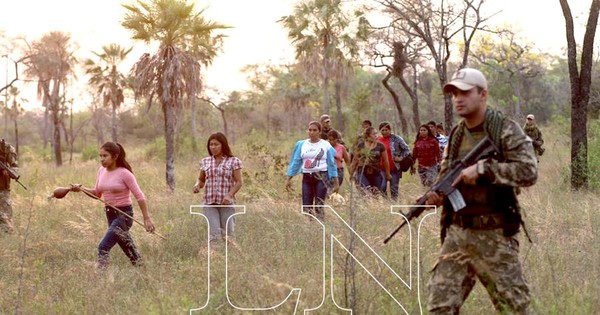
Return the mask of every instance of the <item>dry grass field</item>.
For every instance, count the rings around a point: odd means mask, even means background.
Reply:
[[[347,200],[346,205],[332,205],[335,211],[327,210],[324,226],[301,214],[300,177],[294,179],[296,192],[289,194],[284,191],[284,175],[288,146],[275,155],[264,145],[237,144],[233,149],[244,162],[244,185],[238,196],[238,203],[245,206],[246,213],[236,216],[237,247],[226,246],[221,242],[208,254],[206,221],[200,216],[190,214],[190,205],[200,204],[201,196],[192,194],[191,189],[197,175],[197,158],[176,161],[177,191],[168,193],[164,181],[164,164],[157,160],[145,161],[143,151],[125,142],[136,177],[146,195],[157,231],[169,239],[163,240],[135,225],[131,231],[146,264],[142,267],[132,267],[118,246],[112,250],[110,268],[101,274],[95,271],[96,248],[106,228],[102,203],[73,192],[60,200],[46,198],[55,187],[76,183],[92,186],[99,163],[95,161],[79,162],[59,168],[30,156],[23,157],[21,175],[29,190],[13,185],[13,202],[16,231],[13,235],[0,235],[0,314],[186,314],[193,308],[205,307],[194,314],[242,314],[247,309],[265,308],[257,313],[291,314],[314,308],[316,314],[344,313],[335,306],[354,305],[354,314],[419,314],[420,306],[426,314],[426,283],[439,247],[439,215],[433,212],[423,220],[418,234],[416,221],[410,230],[405,228],[386,246],[381,242],[402,219],[390,213],[391,205],[387,200],[360,196],[344,182],[341,193]],[[547,132],[546,154],[541,158],[538,184],[521,192],[520,199],[533,244],[520,234],[521,255],[526,275],[533,292],[532,311],[537,314],[600,314],[600,228],[599,195],[592,192],[571,192],[567,180],[568,138],[556,130]],[[484,289],[479,283],[462,309],[462,314],[491,314],[494,310]],[[401,183],[402,202],[407,204],[424,192],[416,178],[406,174]],[[344,249],[350,247],[360,263],[353,263]],[[292,297],[273,310],[265,310],[284,301],[295,287]],[[359,237],[353,236],[346,224],[353,226]],[[142,217],[135,203],[136,217]]]

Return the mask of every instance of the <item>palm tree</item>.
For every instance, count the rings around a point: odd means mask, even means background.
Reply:
[[[326,114],[330,112],[330,79],[336,80],[336,95],[341,87],[340,81],[352,70],[351,60],[358,56],[358,45],[360,41],[366,40],[368,22],[361,12],[357,10],[352,18],[343,10],[341,0],[306,0],[296,6],[292,15],[284,16],[280,21],[288,31],[288,36],[296,47],[296,58],[301,63],[308,74],[319,79],[323,85],[324,93],[324,104],[323,109]],[[342,114],[338,103],[338,115]],[[340,123],[343,121],[338,117]]]
[[[22,103],[28,101],[20,96],[19,98],[20,91],[17,87],[11,86],[8,91],[13,102],[9,101],[5,108],[5,115],[13,122],[15,142],[15,147],[18,157],[19,151],[19,143],[18,122],[18,116],[23,112],[23,108],[21,106]],[[12,107],[7,106],[12,103]]]
[[[195,13],[194,3],[188,5],[185,1],[169,0],[152,0],[144,1],[138,0],[137,5],[122,5],[127,11],[122,25],[133,33],[132,38],[149,43],[156,40],[160,45],[158,51],[153,55],[146,53],[141,56],[132,69],[134,77],[134,89],[136,96],[148,97],[149,107],[155,97],[161,102],[164,119],[166,150],[166,182],[171,190],[175,190],[174,157],[174,139],[176,120],[176,112],[181,110],[184,105],[184,95],[193,103],[202,85],[200,70],[200,63],[206,66],[210,64],[222,46],[223,35],[217,35],[212,32],[228,26],[205,20],[202,15],[205,10]]]
[[[112,44],[102,46],[102,52],[98,53],[92,52],[101,59],[96,63],[91,59],[87,59],[84,64],[86,70],[86,74],[90,75],[89,83],[98,89],[98,92],[102,97],[105,108],[110,102],[112,113],[111,127],[112,133],[112,141],[117,142],[117,117],[116,113],[117,109],[124,101],[124,90],[127,86],[127,78],[117,70],[118,65],[123,62],[133,48],[126,49],[117,44]]]
[[[62,123],[64,108],[62,100],[63,100],[68,79],[74,74],[73,71],[74,66],[77,61],[73,55],[73,51],[70,41],[70,36],[65,33],[56,31],[44,34],[41,39],[32,43],[24,60],[26,67],[25,74],[29,77],[36,78],[38,82],[38,97],[42,98],[43,105],[46,109],[45,119],[49,115],[51,115],[53,126],[53,144],[55,156],[55,160],[57,167],[62,165],[61,136],[60,131]]]

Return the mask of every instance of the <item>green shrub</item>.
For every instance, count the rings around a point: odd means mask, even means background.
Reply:
[[[588,148],[589,185],[592,190],[600,190],[600,120],[589,121]]]
[[[85,161],[94,160],[98,158],[99,150],[97,146],[93,145],[87,145],[87,146],[83,148],[81,153],[82,157],[82,161]]]
[[[166,143],[165,138],[161,136],[161,137],[156,138],[151,142],[145,145],[144,151],[144,155],[147,160],[164,160],[166,153]]]

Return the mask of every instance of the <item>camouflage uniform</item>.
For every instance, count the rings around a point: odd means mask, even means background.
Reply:
[[[9,175],[2,171],[0,171],[0,232],[6,232],[10,233],[13,232],[12,215],[12,208],[10,196],[10,179]],[[0,142],[0,161],[4,162],[9,167],[14,168],[18,167],[17,160],[17,156],[14,147],[8,144],[2,139]]]
[[[544,142],[543,140],[542,133],[534,122],[531,122],[533,123],[523,125],[523,129],[527,136],[528,136],[532,139],[533,143],[534,150],[536,154],[536,156],[542,156],[545,150],[542,146]]]
[[[525,314],[530,301],[529,288],[524,278],[518,255],[519,243],[514,236],[518,232],[521,219],[516,198],[515,187],[534,185],[537,178],[537,164],[531,141],[517,123],[492,110],[488,109],[485,122],[480,130],[468,131],[462,122],[453,132],[442,162],[440,175],[444,174],[454,162],[459,160],[471,150],[480,139],[489,135],[502,152],[499,160],[493,159],[479,160],[476,168],[479,174],[478,185],[467,185],[462,183],[456,188],[463,194],[467,207],[455,213],[446,199],[442,216],[442,245],[441,252],[428,284],[429,292],[428,307],[431,314],[457,314],[478,278],[489,293],[495,307],[498,311]],[[496,136],[491,135],[489,119],[494,115],[502,118],[496,120]]]

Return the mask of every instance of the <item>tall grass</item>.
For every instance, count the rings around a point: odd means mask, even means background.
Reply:
[[[111,265],[106,273],[97,273],[94,268],[97,246],[106,228],[102,204],[81,194],[71,193],[62,200],[49,200],[45,197],[56,187],[74,183],[93,185],[98,164],[95,160],[83,161],[57,168],[50,163],[31,158],[21,168],[23,182],[29,185],[29,191],[13,185],[13,203],[16,234],[0,236],[0,313],[43,314],[182,314],[205,304],[209,295],[207,284],[208,279],[207,228],[204,218],[189,213],[190,204],[200,204],[201,196],[192,194],[191,188],[196,178],[198,157],[179,159],[176,166],[177,190],[170,194],[164,182],[164,165],[156,159],[147,159],[145,148],[134,148],[125,143],[136,176],[147,197],[151,214],[159,232],[167,237],[166,241],[146,233],[138,226],[132,227],[132,234],[146,264],[141,268],[133,267],[117,246],[111,253]],[[233,147],[244,162],[244,185],[238,196],[238,204],[246,204],[246,214],[236,216],[237,248],[229,248],[227,282],[225,276],[225,245],[219,242],[210,257],[210,300],[201,314],[235,314],[244,312],[231,306],[229,301],[240,308],[267,308],[282,301],[293,288],[302,288],[297,312],[324,304],[316,314],[336,313],[332,298],[343,307],[347,300],[344,279],[347,253],[338,244],[330,251],[330,234],[347,247],[352,236],[341,220],[331,212],[326,213],[326,255],[323,261],[323,236],[320,224],[301,214],[300,178],[294,178],[295,193],[284,192],[285,166],[293,145],[293,140],[279,146],[249,139]],[[568,182],[569,139],[556,129],[544,128],[547,152],[541,158],[538,184],[522,191],[520,198],[532,244],[521,235],[521,255],[526,276],[532,289],[532,310],[539,314],[600,314],[600,303],[597,298],[600,291],[600,216],[596,206],[600,199],[594,192],[572,192]],[[341,192],[348,200],[344,206],[334,205],[335,209],[347,223],[354,215],[355,230],[403,280],[409,282],[412,265],[412,290],[408,290],[357,237],[354,241],[354,255],[391,293],[410,314],[418,314],[416,269],[420,268],[421,299],[426,309],[426,283],[439,249],[439,213],[424,220],[418,249],[414,224],[411,266],[408,229],[404,229],[386,246],[381,241],[402,219],[390,214],[390,203],[383,199],[361,197],[344,182]],[[403,310],[358,263],[356,267],[354,305],[356,314],[401,314]],[[494,311],[483,286],[478,284],[462,309],[464,314],[486,314]],[[409,204],[424,191],[417,178],[405,175],[401,184],[402,203]],[[296,300],[290,300],[275,311],[263,313],[293,314]],[[322,277],[325,263],[327,278],[324,297]],[[422,256],[419,265],[415,261],[418,253]],[[135,204],[136,217],[140,218],[139,210]]]

